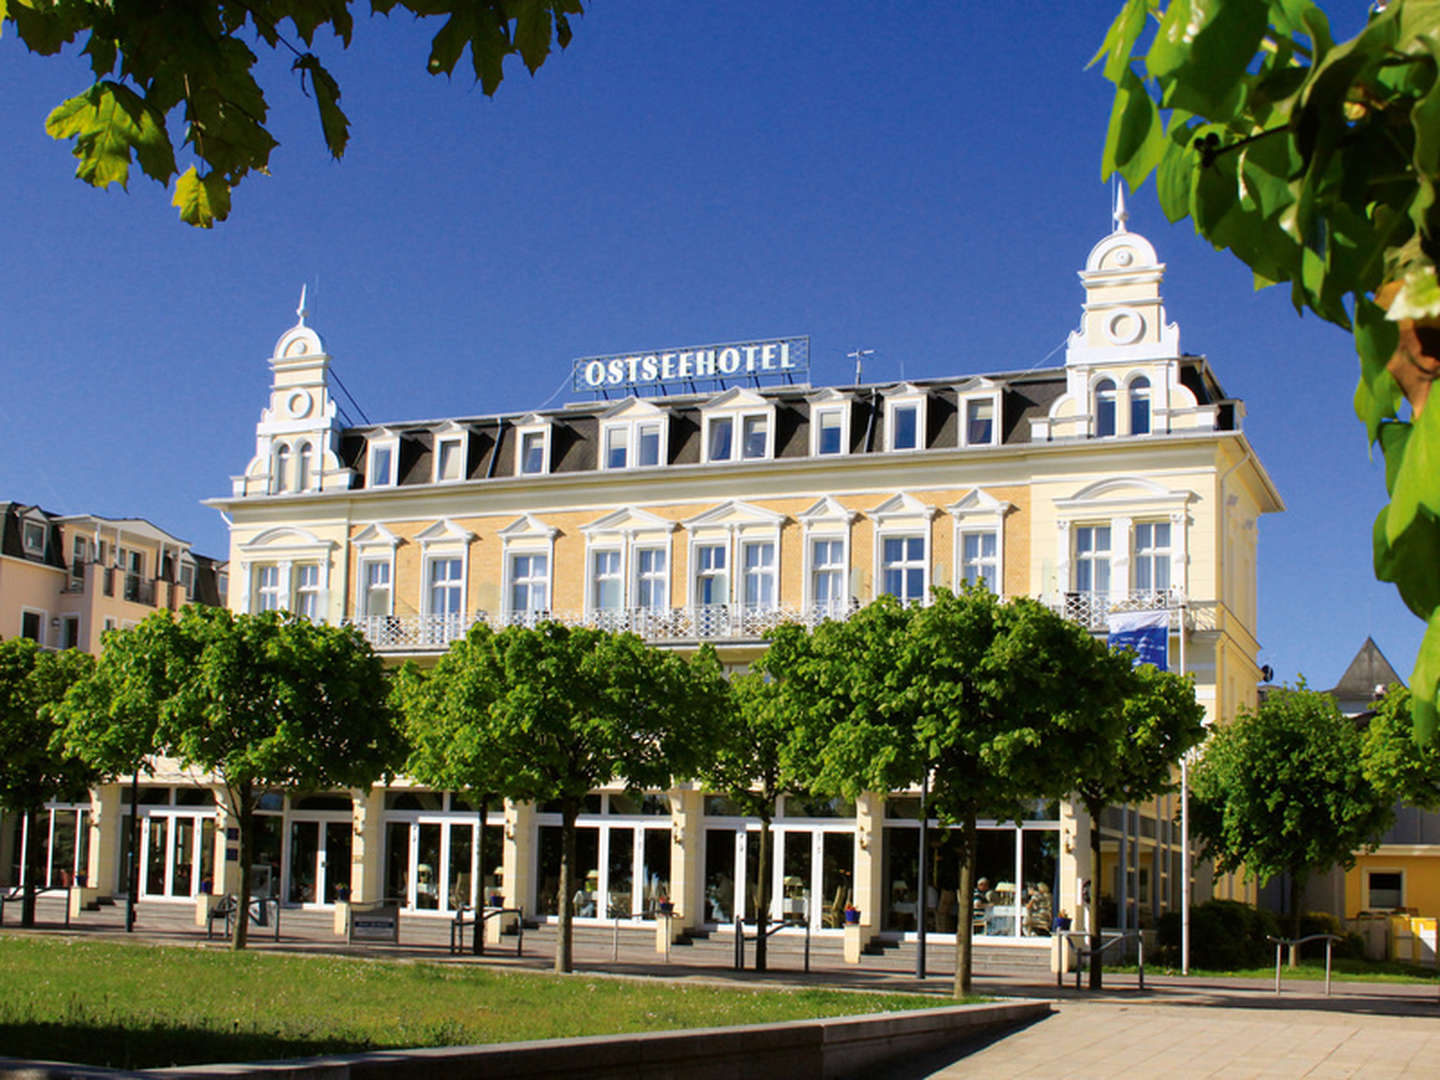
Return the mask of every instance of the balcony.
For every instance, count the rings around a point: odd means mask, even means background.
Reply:
[[[787,622],[813,626],[827,619],[846,618],[858,605],[816,606],[812,608],[732,605],[713,605],[682,608],[625,608],[597,610],[588,613],[544,611],[500,613],[478,612],[472,615],[359,616],[343,620],[343,624],[356,627],[376,651],[384,652],[444,651],[452,641],[464,637],[471,627],[482,622],[497,631],[508,625],[533,626],[549,620],[573,627],[586,627],[634,633],[653,644],[713,642],[759,642],[769,630]]]
[[[155,604],[155,583],[135,573],[126,572],[118,568],[108,567],[103,569],[102,582],[102,591],[104,596],[111,597],[115,596],[118,588],[121,598],[129,602],[150,606]]]
[[[1114,613],[1154,611],[1178,611],[1185,602],[1184,594],[1177,588],[1166,590],[1153,590],[1115,593],[1073,592],[1042,597],[1042,602],[1065,618],[1079,624],[1092,631],[1104,631],[1108,629],[1108,617]]]

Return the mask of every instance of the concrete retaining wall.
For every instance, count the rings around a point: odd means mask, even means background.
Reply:
[[[761,1025],[446,1048],[388,1051],[270,1063],[206,1065],[134,1072],[46,1065],[0,1059],[0,1078],[32,1080],[151,1078],[210,1080],[420,1080],[516,1080],[520,1078],[565,1076],[599,1080],[672,1077],[693,1080],[782,1077],[799,1080],[860,1076],[878,1064],[992,1035],[1048,1016],[1051,1006],[1046,1002],[1018,1001]]]

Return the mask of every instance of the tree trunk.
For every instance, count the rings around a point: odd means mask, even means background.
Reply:
[[[232,801],[239,803],[235,808],[240,830],[240,877],[238,897],[231,939],[231,948],[234,952],[246,948],[248,936],[249,904],[251,899],[251,882],[249,872],[254,855],[254,828],[255,824],[253,786],[248,780],[236,790],[232,790]]]
[[[968,996],[972,989],[974,874],[974,863],[977,833],[975,815],[967,812],[962,828],[962,849],[958,863],[956,949],[954,997],[961,998]]]
[[[562,800],[562,845],[559,883],[558,930],[554,967],[555,973],[568,973],[573,971],[573,898],[576,888],[574,878],[576,854],[576,820],[579,808],[579,800],[568,799]]]
[[[756,898],[756,945],[754,970],[762,972],[767,970],[767,933],[771,900],[771,884],[770,861],[773,839],[770,816],[761,815],[760,848],[757,863],[758,880],[754,883],[753,892]]]
[[[1089,989],[1102,990],[1103,980],[1102,970],[1103,960],[1102,950],[1103,941],[1100,920],[1101,871],[1101,840],[1100,817],[1103,807],[1093,808],[1087,805],[1087,809],[1090,819],[1090,843],[1091,861],[1090,894],[1088,908],[1090,958],[1089,963]]]
[[[1301,937],[1301,919],[1300,900],[1304,884],[1304,875],[1292,871],[1289,876],[1290,924],[1290,937],[1293,942]],[[1300,949],[1299,945],[1292,945],[1289,951],[1289,966],[1294,969],[1298,964]]]
[[[139,854],[140,820],[138,807],[139,797],[139,765],[133,773],[131,789],[129,839],[129,858],[126,907],[126,933],[133,932],[138,901],[139,875]]]
[[[25,811],[26,826],[26,837],[24,866],[22,872],[24,881],[23,890],[21,924],[23,928],[32,928],[35,922],[36,902],[36,888],[41,870],[39,838],[41,807],[31,807]]]
[[[475,955],[484,955],[484,915],[487,899],[485,884],[485,832],[488,796],[480,795],[478,812],[479,822],[476,841],[476,863],[478,880],[474,883],[477,899],[474,918],[472,950]]]

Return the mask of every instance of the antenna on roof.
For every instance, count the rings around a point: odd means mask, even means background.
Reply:
[[[871,349],[858,349],[846,354],[846,358],[855,360],[855,376],[854,381],[858,386],[862,381],[862,372],[864,359],[875,355],[875,350]]]

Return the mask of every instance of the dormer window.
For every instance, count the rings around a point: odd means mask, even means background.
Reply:
[[[385,441],[372,441],[369,446],[369,453],[367,465],[367,487],[380,487],[393,486],[396,482],[396,462],[398,446],[398,441],[387,440]]]
[[[45,528],[43,524],[28,520],[24,522],[23,537],[24,550],[29,554],[43,556],[45,547]]]
[[[514,473],[518,476],[531,476],[544,475],[550,473],[550,422],[539,414],[531,413],[514,421],[515,441],[515,462]]]
[[[456,482],[465,479],[465,467],[467,448],[467,439],[465,430],[456,424],[451,424],[434,435],[434,446],[433,483]]]
[[[923,449],[926,418],[926,395],[923,391],[906,383],[886,398],[886,414],[887,449],[891,451],[910,451]]]
[[[668,414],[648,401],[632,398],[601,414],[601,445],[600,468],[607,470],[658,466],[666,463],[668,450]]]
[[[967,446],[993,445],[998,441],[997,408],[997,395],[986,394],[982,396],[962,397],[963,420],[962,445]]]
[[[837,455],[844,452],[846,411],[842,408],[828,408],[817,411],[814,415],[815,435],[815,454],[820,455]]]
[[[738,388],[721,394],[702,406],[704,462],[719,462],[739,460],[765,460],[774,456],[775,411],[773,404],[752,391]]]

